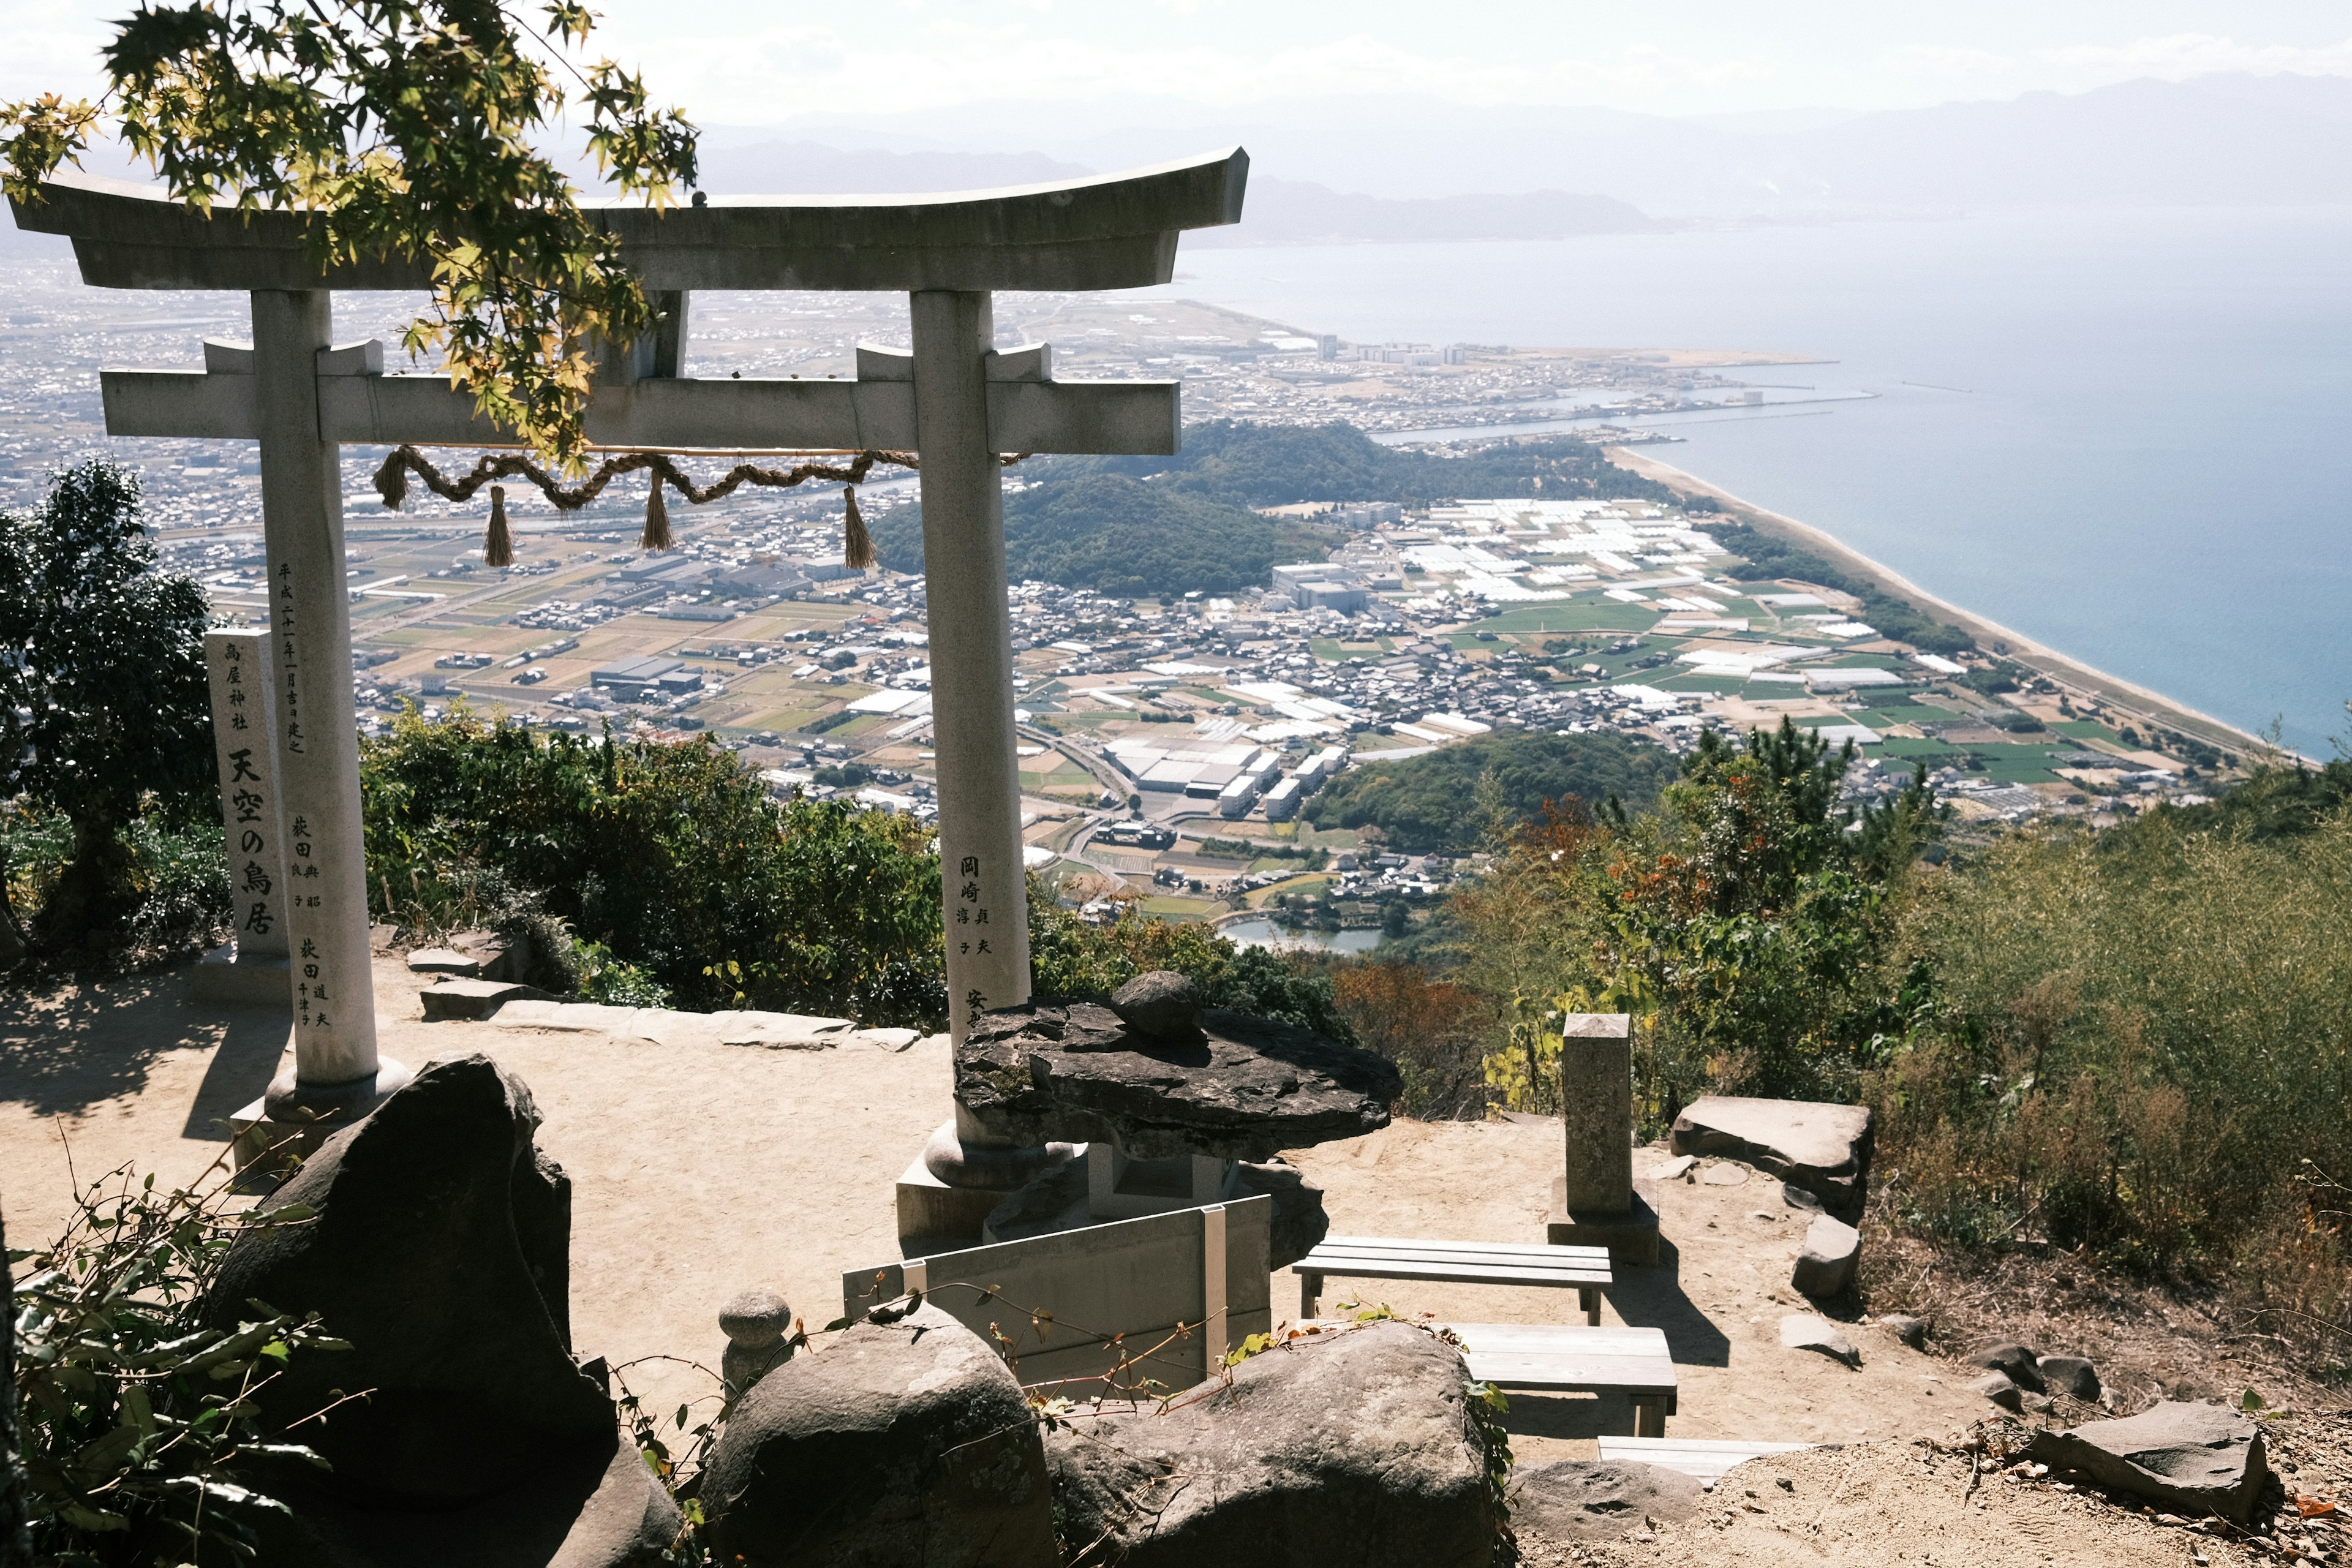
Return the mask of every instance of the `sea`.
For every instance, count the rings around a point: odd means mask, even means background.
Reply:
[[[1174,282],[1154,294],[1212,302],[1351,341],[1774,352],[1820,362],[1733,372],[1767,393],[1762,406],[1642,420],[1676,441],[1642,449],[1742,498],[1814,525],[1936,594],[2070,656],[2252,732],[2276,728],[2286,747],[2324,759],[2352,724],[2352,208],[2075,212],[1731,227],[1551,241],[1201,249],[1180,253]]]

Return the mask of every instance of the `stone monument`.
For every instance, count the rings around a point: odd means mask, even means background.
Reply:
[[[229,942],[205,954],[192,975],[192,994],[213,1002],[290,1005],[295,994],[289,957],[278,754],[274,741],[274,652],[268,630],[226,629],[207,632],[205,647],[227,863],[233,898],[234,929]]]
[[[1565,1019],[1559,1072],[1565,1148],[1564,1174],[1554,1180],[1546,1236],[1549,1244],[1607,1247],[1614,1263],[1654,1266],[1659,1258],[1659,1226],[1654,1194],[1638,1191],[1632,1173],[1633,1104],[1630,1017],[1622,1014],[1570,1014]]]

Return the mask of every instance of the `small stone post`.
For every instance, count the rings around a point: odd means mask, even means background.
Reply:
[[[1571,1014],[1565,1019],[1559,1069],[1565,1152],[1564,1174],[1555,1181],[1547,1230],[1550,1244],[1608,1247],[1614,1262],[1649,1266],[1658,1261],[1658,1224],[1654,1205],[1636,1191],[1632,1173],[1633,1101],[1630,1016],[1622,1014]]]
[[[192,979],[192,992],[205,1000],[288,1005],[292,1001],[285,904],[282,826],[273,721],[274,657],[268,630],[234,629],[207,632],[205,647],[219,786],[235,920],[231,942],[205,956]]]

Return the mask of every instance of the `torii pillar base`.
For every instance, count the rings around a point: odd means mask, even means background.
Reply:
[[[956,1117],[938,1128],[896,1184],[896,1213],[902,1256],[913,1258],[982,1245],[985,1220],[1011,1194],[1039,1174],[1067,1163],[1078,1154],[1078,1146],[1060,1142],[1036,1146],[1007,1146],[986,1142],[987,1135],[959,1104]]]
[[[411,1069],[393,1058],[381,1058],[376,1073],[343,1084],[302,1085],[291,1067],[282,1069],[264,1095],[229,1116],[233,1165],[242,1179],[283,1178],[337,1132],[359,1121],[415,1077]]]

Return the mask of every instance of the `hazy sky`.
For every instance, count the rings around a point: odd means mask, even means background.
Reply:
[[[1814,108],[1864,110],[2089,88],[2133,78],[2237,69],[2352,75],[2352,13],[2341,0],[1680,0],[1603,6],[1579,0],[608,0],[600,47],[645,69],[655,92],[708,123],[781,124],[796,117],[918,111],[1008,99],[1108,124],[1191,112],[1288,116],[1324,98],[1394,91],[1466,103],[1588,105],[1675,115]],[[0,94],[91,89],[105,19],[126,12],[131,0],[0,0]]]

